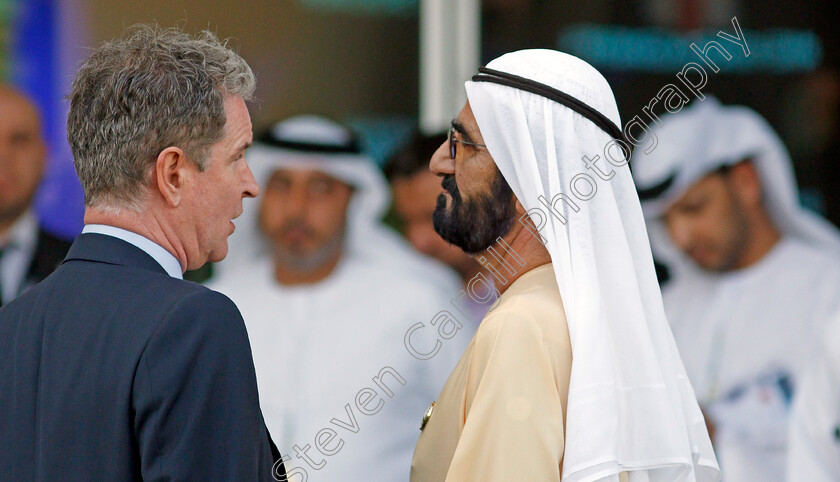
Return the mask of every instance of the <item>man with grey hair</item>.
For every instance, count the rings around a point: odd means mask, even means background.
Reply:
[[[256,196],[259,189],[243,156],[253,137],[245,101],[251,98],[256,82],[246,62],[207,31],[194,37],[175,29],[137,26],[123,39],[103,44],[81,67],[71,88],[68,135],[85,195],[85,228],[55,274],[0,310],[0,446],[0,473],[10,480],[272,480],[286,480],[282,462],[268,435],[258,403],[256,378],[245,326],[237,307],[225,296],[181,279],[184,271],[225,257],[234,219],[242,212],[242,198]]]

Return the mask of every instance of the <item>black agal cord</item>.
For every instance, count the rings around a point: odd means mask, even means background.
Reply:
[[[629,160],[630,155],[629,145],[624,138],[622,131],[619,127],[603,114],[576,98],[542,83],[501,71],[481,67],[478,74],[472,77],[473,82],[490,82],[529,92],[559,103],[573,110],[586,118],[619,142],[620,146]]]

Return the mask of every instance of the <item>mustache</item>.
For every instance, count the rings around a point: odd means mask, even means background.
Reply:
[[[302,231],[306,235],[311,237],[314,233],[314,229],[302,220],[297,219],[293,219],[285,223],[276,230],[277,233],[281,235],[287,235],[290,231],[297,230]]]
[[[448,174],[443,177],[441,183],[441,187],[451,195],[452,195],[453,199],[460,199],[460,193],[456,181],[454,174]]]

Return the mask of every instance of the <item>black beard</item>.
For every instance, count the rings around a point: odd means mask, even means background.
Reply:
[[[490,187],[490,192],[479,196],[469,202],[463,202],[453,174],[444,176],[441,185],[452,197],[451,207],[447,210],[445,194],[441,194],[437,200],[437,205],[433,217],[434,227],[437,233],[447,242],[460,248],[468,254],[473,255],[484,251],[509,232],[515,220],[514,195],[510,187],[497,168],[496,177]]]

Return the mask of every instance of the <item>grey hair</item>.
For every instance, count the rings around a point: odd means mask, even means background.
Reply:
[[[246,61],[208,30],[191,37],[178,28],[162,28],[156,25],[134,25],[124,38],[104,43],[82,64],[72,84],[67,129],[76,169],[84,191],[85,205],[114,210],[127,208],[138,211],[144,202],[156,158],[167,146],[181,147],[188,158],[202,171],[207,167],[209,148],[222,138],[226,121],[223,102],[228,94],[251,101],[255,88],[255,77]]]

